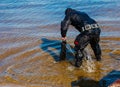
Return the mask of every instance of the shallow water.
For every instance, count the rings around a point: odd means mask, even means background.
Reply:
[[[61,1],[57,0],[56,1],[52,0],[47,1],[45,0],[19,0],[21,1],[15,0],[1,0],[0,3],[0,87],[5,86],[12,87],[17,85],[17,87],[25,87],[71,87],[71,83],[83,77],[93,79],[94,81],[98,81],[106,75],[113,70],[120,70],[120,33],[119,27],[120,19],[119,14],[120,16],[120,9],[119,0],[91,0],[93,1],[87,0],[83,1],[79,0],[74,1],[64,0]],[[60,23],[64,16],[64,11],[67,7],[71,7],[77,10],[86,12],[100,24],[102,31],[101,36],[101,40],[100,44],[102,49],[102,60],[99,64],[95,59],[92,51],[90,50],[94,64],[95,64],[95,68],[94,72],[89,73],[82,69],[78,69],[74,68],[74,70],[67,69],[72,66],[69,62],[70,59],[75,58],[68,48],[67,59],[68,60],[57,63],[53,62],[59,58],[60,48]],[[67,43],[74,47],[73,43],[75,38],[79,32],[75,30],[71,25],[67,35],[68,39]]]

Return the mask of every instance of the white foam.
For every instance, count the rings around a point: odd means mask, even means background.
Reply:
[[[73,66],[69,66],[68,65],[67,70],[72,71],[76,68]]]

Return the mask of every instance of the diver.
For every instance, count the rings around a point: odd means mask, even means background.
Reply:
[[[101,30],[100,30],[99,26],[96,21],[89,17],[86,13],[78,11],[75,11],[77,10],[71,8],[67,8],[65,11],[65,16],[63,20],[62,22],[61,20],[61,37],[63,44],[65,44],[67,39],[66,35],[69,25],[71,25],[75,27],[80,33],[79,36],[78,34],[74,42],[75,46],[74,48],[75,52],[75,65],[76,67],[80,67],[81,66],[83,57],[85,56],[83,52],[85,47],[89,44],[90,44],[93,51],[95,55],[97,61],[100,61],[101,59],[101,49],[99,44],[100,38],[100,34]],[[66,49],[64,48],[60,50],[64,51]],[[64,54],[65,56],[65,52],[63,52]]]

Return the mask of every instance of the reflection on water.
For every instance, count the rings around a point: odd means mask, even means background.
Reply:
[[[85,1],[79,0],[75,0],[77,1],[71,0],[72,1],[66,0],[37,0],[0,0],[0,82],[1,86],[8,83],[13,84],[18,84],[29,87],[71,87],[71,82],[75,81],[79,79],[79,77],[84,76],[82,81],[88,78],[90,82],[97,82],[109,72],[113,70],[120,70],[120,58],[119,60],[120,52],[120,36],[119,31],[120,33],[119,27],[120,19],[119,15],[120,15],[119,9],[120,10],[119,0],[83,0]],[[80,11],[84,11],[89,14],[92,18],[96,19],[101,26],[102,31],[100,44],[102,48],[102,61],[97,63],[94,58],[94,54],[91,52],[92,57],[95,68],[94,72],[86,72],[85,70],[81,69],[74,68],[71,70],[68,68],[72,66],[69,59],[75,58],[68,48],[66,61],[63,61],[58,63],[54,63],[54,60],[59,60],[60,45],[61,41],[60,40],[60,23],[64,16],[64,11],[67,7],[71,7],[75,9]],[[68,34],[68,39],[67,43],[74,47],[74,38],[80,33],[74,29],[71,25]]]

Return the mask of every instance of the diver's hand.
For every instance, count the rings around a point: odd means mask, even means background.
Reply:
[[[66,41],[67,39],[67,37],[62,37],[61,39],[62,41]]]

